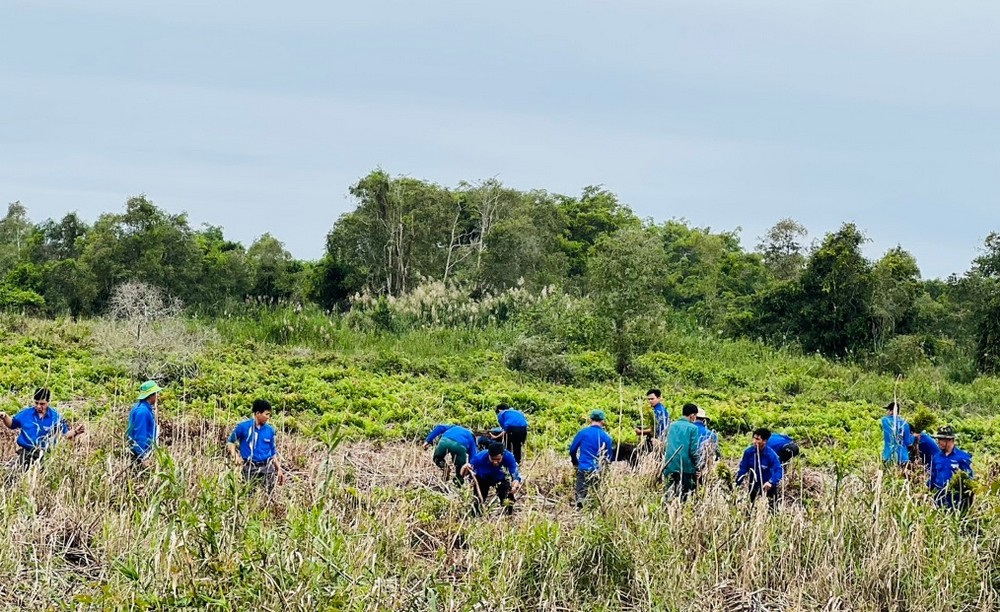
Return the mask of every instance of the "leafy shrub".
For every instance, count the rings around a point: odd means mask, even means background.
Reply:
[[[567,357],[562,351],[558,343],[539,337],[528,336],[518,338],[505,356],[505,363],[509,369],[533,375],[551,382],[567,384],[572,383],[576,378],[574,368]]]
[[[880,371],[896,375],[905,375],[919,365],[929,365],[930,362],[925,352],[922,340],[919,336],[909,335],[901,335],[894,337],[887,342],[882,352],[877,358],[876,362]]]
[[[567,358],[570,365],[575,374],[575,379],[579,381],[592,382],[605,382],[615,380],[617,376],[610,355],[602,352],[590,351],[570,354]]]

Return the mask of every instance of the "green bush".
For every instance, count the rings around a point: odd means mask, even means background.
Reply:
[[[569,384],[575,381],[576,374],[570,361],[562,351],[558,343],[539,337],[522,337],[517,339],[505,355],[505,364],[512,370],[532,375],[551,382]]]

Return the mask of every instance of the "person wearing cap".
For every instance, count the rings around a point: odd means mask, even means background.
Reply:
[[[752,435],[752,444],[745,450],[739,466],[736,478],[736,485],[744,484],[749,490],[749,497],[752,504],[762,492],[768,500],[769,507],[773,511],[777,503],[777,490],[783,475],[782,463],[773,449],[768,446],[768,441],[772,434],[767,428],[757,428]]]
[[[699,429],[699,469],[701,473],[701,477],[704,478],[707,469],[711,467],[710,461],[717,461],[722,457],[719,448],[719,441],[717,433],[709,428],[707,423],[709,419],[704,409],[699,406],[694,425]]]
[[[572,464],[576,468],[575,495],[577,508],[582,508],[589,491],[596,484],[603,463],[614,460],[614,444],[609,434],[605,431],[604,427],[606,416],[603,410],[595,409],[589,415],[591,423],[579,431],[570,444],[569,453]]]
[[[433,454],[433,461],[443,472],[447,479],[448,468],[445,459],[447,455],[451,456],[455,469],[455,483],[461,484],[461,470],[471,456],[475,454],[476,446],[476,440],[473,432],[466,428],[460,426],[448,424],[438,424],[425,439],[424,448],[429,448],[436,439],[440,438]]]
[[[492,442],[487,449],[476,453],[461,470],[462,476],[471,476],[474,496],[474,514],[479,515],[482,511],[482,505],[489,495],[491,489],[495,487],[497,498],[503,506],[505,514],[511,514],[513,510],[514,494],[520,489],[522,481],[514,455],[499,442]]]
[[[156,411],[160,394],[163,389],[154,381],[150,380],[142,383],[136,403],[129,415],[126,435],[133,458],[137,463],[141,463],[148,458],[158,437],[158,428],[156,420]]]
[[[881,418],[881,427],[883,435],[883,448],[882,459],[884,463],[897,465],[910,462],[909,447],[913,445],[915,440],[908,423],[900,416],[897,402],[891,402],[885,406],[886,415]]]
[[[785,434],[772,431],[767,441],[767,446],[773,450],[779,458],[783,466],[787,466],[791,459],[800,454],[800,449],[791,437]]]
[[[668,429],[663,475],[668,499],[680,495],[681,501],[685,501],[690,494],[696,490],[698,473],[700,432],[694,423],[699,409],[694,403],[688,403],[683,406],[682,411],[683,418],[672,423]]]
[[[272,493],[276,480],[280,485],[284,479],[276,448],[276,429],[268,422],[271,416],[271,405],[267,400],[255,399],[252,405],[252,417],[238,424],[234,429],[227,441],[227,450],[239,469],[245,482],[263,482],[268,493]]]
[[[506,403],[500,403],[495,409],[499,425],[502,429],[506,447],[512,453],[519,464],[522,460],[522,448],[526,441],[528,430],[528,423],[525,414],[521,411],[510,408]]]
[[[17,454],[22,466],[27,467],[42,459],[47,449],[61,437],[71,440],[84,432],[84,425],[80,424],[71,429],[55,408],[50,405],[51,390],[43,387],[36,390],[33,396],[33,405],[20,410],[12,417],[4,412],[0,412],[0,420],[10,430],[20,430],[16,442],[18,447]]]
[[[650,427],[636,427],[636,433],[641,437],[645,437],[648,439],[655,439],[662,443],[666,441],[667,434],[670,424],[670,420],[669,413],[661,401],[661,390],[654,388],[648,391],[646,395],[653,414],[653,421]]]
[[[933,455],[931,459],[928,485],[932,492],[936,503],[938,507],[951,509],[966,510],[972,505],[973,493],[964,486],[953,484],[952,479],[957,472],[965,472],[971,480],[974,476],[972,465],[972,456],[956,446],[957,435],[953,426],[946,426],[939,429],[936,435],[931,436],[937,440],[938,452]]]

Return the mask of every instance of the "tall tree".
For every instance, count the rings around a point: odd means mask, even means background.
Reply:
[[[757,245],[757,249],[763,257],[764,263],[778,281],[790,281],[796,279],[802,271],[806,261],[804,239],[809,235],[805,227],[791,218],[784,218],[769,229],[764,236],[760,237]]]

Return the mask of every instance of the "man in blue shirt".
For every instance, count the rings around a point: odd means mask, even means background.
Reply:
[[[886,414],[881,420],[881,427],[883,435],[883,448],[882,459],[884,463],[897,465],[909,462],[909,447],[914,444],[914,438],[909,425],[899,414],[899,408],[896,402],[890,402],[885,408]]]
[[[926,471],[930,470],[933,457],[940,451],[939,446],[932,436],[922,432],[920,435],[916,436],[911,451],[911,456],[917,458]]]
[[[238,424],[234,429],[227,442],[227,449],[233,460],[240,469],[245,482],[263,482],[268,493],[272,493],[276,480],[280,485],[284,479],[276,448],[276,429],[268,423],[271,416],[271,406],[267,400],[257,399],[252,404],[253,417]]]
[[[476,450],[476,439],[473,433],[469,429],[459,426],[448,424],[438,424],[430,433],[425,440],[424,449],[429,448],[436,438],[440,438],[433,454],[433,461],[442,471],[446,481],[449,469],[445,461],[447,455],[451,456],[455,469],[455,480],[456,484],[462,485],[461,470]]]
[[[939,429],[937,435],[933,436],[937,441],[938,451],[931,457],[929,485],[938,507],[965,511],[972,505],[973,493],[966,483],[953,478],[957,472],[963,472],[968,475],[968,479],[974,478],[971,455],[956,446],[956,433],[953,427],[946,426]]]
[[[753,431],[752,444],[745,451],[741,460],[736,478],[736,484],[741,485],[745,483],[749,490],[749,495],[751,503],[763,492],[768,499],[769,507],[773,511],[776,506],[778,486],[783,476],[783,470],[781,462],[778,456],[768,445],[768,441],[772,434],[767,428],[759,428]]]
[[[498,442],[492,442],[487,450],[477,452],[462,469],[462,476],[472,476],[474,499],[474,514],[479,515],[491,489],[496,486],[496,496],[503,506],[504,514],[511,514],[513,510],[514,495],[520,488],[522,480],[514,455]],[[513,484],[508,480],[508,476],[513,480]]]
[[[582,508],[589,491],[598,481],[600,470],[604,462],[612,461],[614,456],[614,444],[611,438],[604,429],[604,424],[606,416],[603,410],[593,410],[589,417],[591,421],[590,425],[580,430],[574,438],[569,448],[571,461],[576,470],[575,494],[577,508]]]
[[[510,408],[507,404],[502,403],[495,407],[498,423],[503,430],[507,450],[511,451],[518,464],[522,462],[522,446],[525,444],[528,430],[528,423],[525,414],[521,411]]]
[[[12,417],[0,411],[0,421],[11,430],[20,430],[16,442],[18,446],[17,453],[22,466],[27,467],[43,457],[47,448],[56,442],[60,436],[70,440],[83,433],[84,427],[82,423],[71,429],[56,410],[50,406],[50,389],[42,387],[36,390],[33,397],[33,406],[26,407]]]
[[[709,419],[705,410],[699,407],[696,417],[695,424],[699,432],[699,469],[702,479],[706,478],[708,471],[714,466],[714,461],[718,461],[721,457],[719,446],[719,441],[717,433],[710,429],[707,424]]]
[[[800,455],[800,449],[791,437],[777,432],[772,432],[767,442],[767,446],[776,453],[779,458],[782,465],[786,467],[793,457]]]
[[[657,440],[661,443],[665,443],[670,421],[669,413],[662,403],[661,398],[661,390],[653,388],[647,392],[647,400],[652,410],[653,418],[653,422],[650,427],[637,427],[636,432],[638,435]]]
[[[132,409],[129,415],[126,436],[135,464],[143,464],[149,457],[158,437],[159,430],[156,421],[156,410],[162,388],[154,381],[150,380],[143,383],[140,387],[137,403]]]

